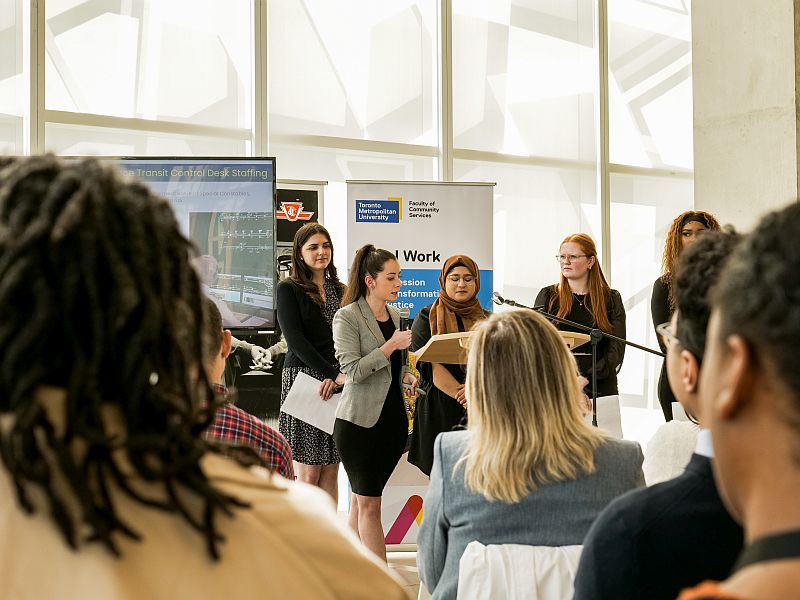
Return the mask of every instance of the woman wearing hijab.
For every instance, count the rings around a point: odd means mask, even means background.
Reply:
[[[429,476],[432,468],[434,442],[437,435],[466,424],[465,371],[463,365],[418,362],[417,367],[428,393],[417,399],[408,460]],[[415,318],[412,327],[412,350],[416,351],[427,343],[432,335],[470,331],[474,325],[487,317],[476,296],[480,288],[480,272],[474,260],[464,255],[456,255],[446,259],[439,278],[440,290],[438,299],[431,305],[422,309]]]

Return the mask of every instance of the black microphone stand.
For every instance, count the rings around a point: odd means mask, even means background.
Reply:
[[[573,327],[580,331],[584,331],[589,334],[592,351],[592,425],[597,427],[597,381],[596,366],[597,346],[604,337],[664,358],[665,354],[605,332],[600,329],[591,327],[556,316],[546,311],[545,306],[535,307],[530,307],[505,298],[495,293],[492,300],[497,304],[503,304],[518,308],[532,310],[555,322]]]

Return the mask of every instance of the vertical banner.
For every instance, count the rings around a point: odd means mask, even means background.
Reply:
[[[389,250],[397,256],[402,272],[403,285],[395,307],[409,307],[411,318],[422,308],[434,302],[440,290],[438,279],[444,261],[450,256],[463,253],[474,259],[480,268],[481,288],[478,297],[483,307],[491,311],[493,284],[493,183],[405,182],[348,181],[348,213],[347,228],[348,254],[350,261],[358,248],[367,243]]]
[[[395,306],[409,308],[411,318],[438,298],[440,287],[438,278],[445,260],[452,255],[463,254],[474,258],[480,270],[481,288],[478,297],[483,307],[491,311],[493,286],[493,183],[390,182],[348,181],[348,205],[347,226],[348,256],[350,261],[358,248],[369,243],[394,253],[401,267],[403,284]],[[415,544],[424,509],[423,505],[429,478],[408,462],[405,454],[389,480],[383,494],[381,517],[387,545]]]

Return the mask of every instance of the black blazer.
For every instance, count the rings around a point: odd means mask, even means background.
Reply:
[[[309,296],[290,280],[283,280],[277,286],[277,319],[288,346],[284,367],[307,367],[322,373],[326,378],[335,379],[340,372],[336,361],[331,327],[323,316],[321,307],[312,301]],[[341,295],[339,290],[336,294]]]
[[[618,395],[617,370],[622,363],[625,352],[625,344],[604,337],[597,345],[597,396]],[[613,329],[612,334],[621,338],[626,339],[626,314],[620,293],[613,288],[607,302],[606,312]],[[590,380],[584,392],[591,395],[593,377],[591,355],[591,344],[587,343],[574,349],[575,358],[580,372]],[[595,327],[593,314],[585,307],[573,301],[572,309],[565,319],[590,327]],[[552,297],[556,294],[555,286],[551,285],[541,289],[533,306],[548,308]],[[553,323],[558,330],[586,332],[568,325]],[[549,313],[557,314],[559,306],[557,299]]]
[[[575,582],[575,600],[618,598],[655,600],[676,598],[683,588],[693,586],[707,579],[723,580],[729,575],[743,544],[743,531],[729,515],[722,503],[714,483],[710,458],[694,453],[685,472],[675,479],[630,492],[613,501],[598,517],[586,537]]]
[[[654,283],[652,288],[651,305],[651,313],[653,321],[654,329],[659,325],[670,320],[671,316],[671,312],[669,306],[669,288],[660,276]],[[672,403],[677,401],[671,389],[666,372],[666,360],[663,360],[658,385],[658,395],[664,416],[667,421],[672,420],[673,416],[672,409]],[[659,335],[655,335],[662,352],[666,352],[666,348]]]

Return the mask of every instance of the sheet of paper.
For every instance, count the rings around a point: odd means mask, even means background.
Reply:
[[[605,430],[613,436],[619,439],[623,437],[622,431],[619,398],[618,394],[611,396],[603,396],[597,398],[597,413],[598,427]],[[590,413],[584,417],[589,424],[592,419],[592,414]]]
[[[293,416],[329,434],[333,434],[336,410],[342,393],[335,394],[327,401],[321,399],[319,393],[320,381],[300,371],[294,381],[281,408],[282,412]]]

